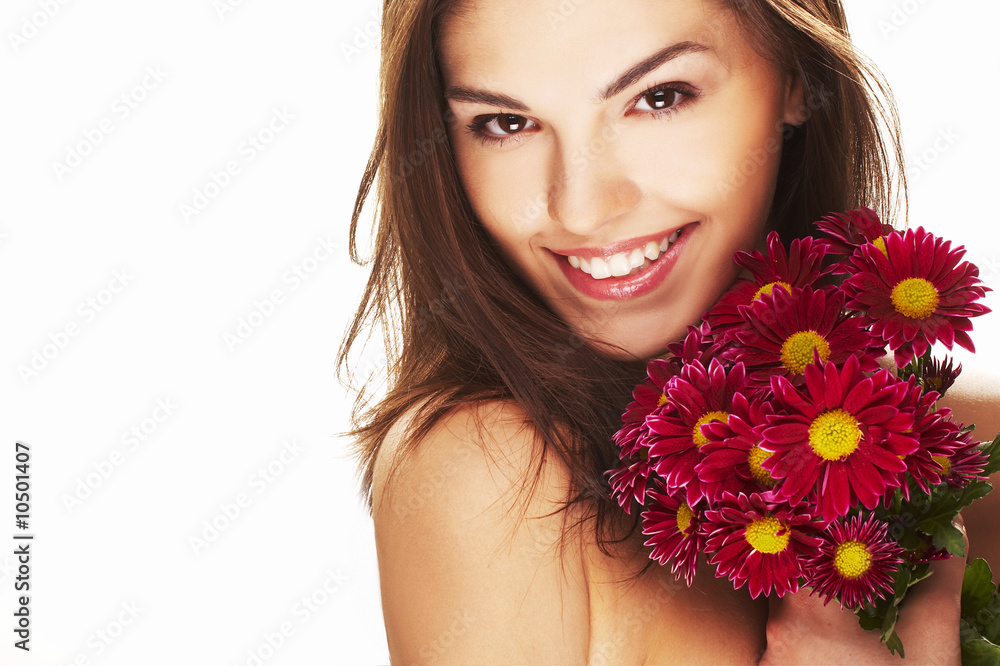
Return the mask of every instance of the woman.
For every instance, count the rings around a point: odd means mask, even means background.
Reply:
[[[870,74],[847,40],[844,13],[835,0],[723,2],[668,0],[479,1],[389,0],[383,17],[383,121],[356,206],[354,224],[377,173],[380,219],[371,279],[341,355],[342,364],[364,328],[377,323],[394,335],[389,393],[360,418],[361,460],[373,508],[389,650],[399,663],[625,663],[895,660],[852,617],[801,593],[769,606],[705,572],[687,589],[661,567],[650,567],[635,524],[610,501],[603,472],[617,462],[610,438],[648,359],[664,353],[737,277],[732,253],[758,247],[769,228],[789,239],[812,231],[807,224],[830,211],[871,204],[887,217],[904,192],[892,186],[892,162],[900,158],[892,109],[878,106],[864,81]],[[961,561],[945,561],[909,604],[898,629],[912,660],[956,662]]]

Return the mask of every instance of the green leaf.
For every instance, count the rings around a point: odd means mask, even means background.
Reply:
[[[961,499],[961,508],[970,505],[975,501],[987,495],[993,490],[993,486],[989,482],[983,481],[972,481],[962,494]]]
[[[897,633],[893,632],[884,642],[892,654],[898,653],[901,658],[905,657],[903,645]]]
[[[992,583],[992,572],[987,562],[980,558],[966,566],[962,588],[961,598],[962,616],[967,617],[973,617],[991,601],[996,590],[996,586]]]
[[[910,584],[911,580],[911,570],[907,567],[903,566],[894,574],[893,589],[895,598],[904,595]]]
[[[989,461],[983,473],[984,476],[1000,470],[1000,433],[992,442],[984,445],[983,448],[984,453],[989,457]]]
[[[995,643],[1000,643],[1000,615],[993,615],[991,620],[987,623],[982,632],[983,637]]]
[[[961,557],[965,556],[965,543],[962,531],[950,523],[938,529],[933,535],[933,543],[935,547],[946,549],[951,555]]]
[[[961,645],[962,662],[963,666],[1000,666],[1000,647],[982,637],[978,637],[967,642],[963,641]]]
[[[895,636],[894,628],[898,617],[898,607],[893,605],[888,610],[881,626],[881,641],[888,644],[890,640]],[[900,651],[902,646],[900,642]]]
[[[856,613],[860,625],[864,630],[869,631],[880,629],[882,625],[882,619],[877,616],[874,616],[864,613],[859,609]]]

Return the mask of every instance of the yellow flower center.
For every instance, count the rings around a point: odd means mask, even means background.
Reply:
[[[884,236],[880,236],[871,242],[883,253],[883,255],[887,256],[887,249],[885,240]]]
[[[774,286],[780,286],[790,293],[792,287],[788,283],[781,281],[775,281],[764,285],[756,292],[752,300],[755,301],[760,300],[762,295],[769,295],[772,293]]]
[[[813,331],[800,331],[788,337],[782,345],[781,354],[782,363],[790,371],[796,374],[801,374],[806,366],[813,363],[814,357],[813,352],[818,349],[820,358],[824,362],[830,357],[830,348],[828,342],[820,335]]]
[[[762,449],[759,445],[755,445],[750,449],[748,461],[751,474],[760,484],[769,487],[776,485],[776,480],[770,475],[768,471],[761,467],[761,463],[769,457],[772,453]]]
[[[941,456],[932,456],[932,460],[938,463],[942,468],[945,475],[950,474],[950,461],[947,457]]]
[[[662,393],[657,402],[657,406],[661,406],[665,404],[667,401],[667,397],[665,393]]]
[[[872,556],[866,544],[858,541],[846,541],[837,546],[834,555],[834,568],[846,579],[856,579],[862,576],[871,568]]]
[[[691,508],[686,503],[682,503],[677,511],[676,520],[678,531],[686,538],[691,535],[688,532],[692,520],[695,514]]]
[[[909,278],[897,284],[891,292],[891,300],[896,310],[901,314],[912,319],[922,320],[933,314],[939,304],[939,293],[932,283],[922,278]]]
[[[820,457],[828,461],[834,461],[841,460],[854,452],[857,448],[862,435],[859,425],[856,419],[848,413],[840,409],[825,412],[817,417],[809,427],[809,443],[813,451]]]
[[[714,411],[706,413],[698,420],[693,428],[692,435],[695,443],[699,449],[710,440],[702,433],[701,426],[714,421],[725,422],[728,418],[728,413],[720,411]]]
[[[790,537],[790,533],[787,527],[771,515],[752,522],[747,526],[745,536],[748,543],[757,551],[766,554],[775,554],[786,550]]]

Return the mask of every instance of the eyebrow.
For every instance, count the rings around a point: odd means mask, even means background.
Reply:
[[[713,50],[705,45],[689,41],[684,41],[665,47],[636,64],[620,75],[599,93],[597,101],[604,101],[618,94],[639,80],[645,75],[671,60],[683,55]],[[479,103],[489,105],[498,106],[517,111],[529,111],[529,107],[522,102],[507,95],[459,86],[449,86],[444,93],[445,99],[461,102]]]

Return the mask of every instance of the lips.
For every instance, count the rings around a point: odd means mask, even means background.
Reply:
[[[556,252],[558,265],[573,286],[583,294],[599,300],[619,300],[633,298],[644,295],[659,286],[670,272],[697,225],[689,224],[668,234],[629,240],[603,248],[581,248]]]
[[[658,242],[654,240],[647,241],[644,245],[636,247],[628,252],[618,252],[606,258],[602,256],[583,256],[571,255],[567,257],[570,265],[581,270],[596,279],[606,279],[612,277],[620,277],[636,273],[646,268],[671,246],[679,237],[682,230],[678,229]]]

